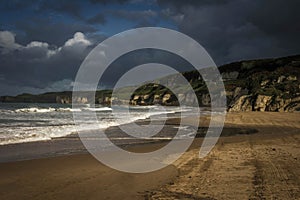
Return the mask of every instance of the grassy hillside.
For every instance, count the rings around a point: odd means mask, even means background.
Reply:
[[[249,110],[268,111],[289,111],[298,110],[300,106],[300,55],[279,58],[252,60],[235,62],[218,67],[221,74],[225,85],[227,101],[229,110],[234,111],[245,111]],[[153,83],[146,84],[136,90],[131,96],[131,104],[138,105],[149,105],[153,104],[174,105],[178,105],[176,96],[168,89],[161,85],[171,84],[175,82],[178,75],[171,75],[158,80]],[[5,102],[29,102],[52,103],[71,103],[72,94],[69,90],[65,92],[51,92],[38,95],[24,94],[15,97],[5,96],[1,97],[0,101]],[[182,74],[191,85],[197,95],[200,106],[210,106],[210,99],[206,85],[198,71],[191,71],[182,73]],[[109,104],[113,101],[118,101],[122,104],[122,92],[118,99],[111,99],[111,90],[96,91],[96,103],[105,104]],[[187,87],[183,86],[176,87],[176,92],[179,96],[192,105],[195,102],[189,102],[189,94],[185,93]],[[125,97],[131,88],[127,87],[121,89]],[[84,99],[80,99],[77,101],[88,102],[92,98],[87,95]]]

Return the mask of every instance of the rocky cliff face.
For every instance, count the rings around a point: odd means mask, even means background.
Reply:
[[[130,101],[130,104],[133,105],[153,105],[158,104],[168,106],[178,106],[178,102],[176,97],[174,94],[168,93],[164,93],[166,94],[149,94],[141,95],[143,94],[137,95],[133,95],[133,96]]]
[[[227,98],[229,100],[228,111],[277,111],[281,112],[292,111],[298,111],[300,107],[300,56],[293,56],[284,58],[252,61],[248,61],[236,63],[228,68],[223,67],[223,70],[229,70],[230,68],[239,71],[239,75],[236,80],[231,80],[225,81],[226,90],[229,92]],[[237,92],[237,87],[242,89]],[[240,92],[243,90],[248,92]]]
[[[243,61],[232,63],[218,67],[222,76],[227,94],[217,94],[220,95],[226,95],[228,111],[277,111],[281,112],[288,111],[296,111],[300,110],[300,55],[281,58]],[[193,94],[188,92],[187,88],[178,84],[180,75],[172,75],[155,81],[155,83],[147,84],[137,89],[131,96],[129,103],[133,105],[149,105],[158,104],[170,106],[175,106],[182,102],[186,105],[196,105],[198,101],[199,106],[210,106],[211,100],[206,85],[198,71],[183,72],[182,74],[193,88],[198,100],[192,99]],[[72,92],[68,91],[66,92],[55,92],[38,95],[24,94],[14,97],[6,96],[0,97],[0,102],[29,102],[52,103],[60,103],[67,104],[71,103],[72,97]],[[129,101],[122,98],[111,97],[112,90],[105,90],[101,91],[97,91],[95,95],[95,103],[109,105],[113,102],[119,104],[127,104]],[[77,103],[89,103],[94,97],[87,93],[77,97]],[[171,91],[164,86],[177,89],[175,91]]]
[[[278,96],[275,97],[271,96],[263,95],[259,95],[255,97],[251,95],[244,95],[240,97],[235,101],[233,103],[228,109],[230,111],[260,111],[264,112],[265,111],[282,112],[299,111],[300,109],[300,97],[291,98],[287,99],[284,99]]]
[[[280,111],[278,112],[300,110],[300,56],[292,56],[283,58],[244,61],[233,63],[219,67],[225,87],[228,109],[230,111]],[[157,103],[165,105],[178,105],[177,98],[169,91],[161,86],[157,86],[151,85],[145,86],[136,91],[139,94],[132,97],[131,103],[135,105],[148,105]],[[192,86],[197,96],[199,105],[202,106],[210,106],[210,96],[201,75],[195,71],[182,73]],[[190,94],[185,92],[185,88],[177,91],[178,99],[184,102],[188,105],[194,105],[195,103]],[[157,81],[160,85],[174,86],[177,80],[177,75],[173,75]]]
[[[251,95],[245,95],[241,96],[234,101],[234,104],[233,102],[231,106],[230,104],[229,111],[252,111],[252,108]]]
[[[58,95],[57,97],[56,95],[56,103],[65,104],[71,104],[72,102],[72,97],[70,96],[62,96]],[[88,97],[84,96],[83,97],[79,97],[75,98],[75,101],[76,103],[85,104],[89,102]]]

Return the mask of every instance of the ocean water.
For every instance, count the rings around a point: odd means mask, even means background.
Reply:
[[[169,107],[164,107],[162,110],[160,106],[138,106],[130,107],[130,118],[126,113],[126,109],[123,107],[114,107],[113,109],[118,109],[118,116],[112,115],[112,108],[99,106],[95,107],[88,105],[80,108],[72,109],[72,105],[60,104],[36,104],[12,103],[14,104],[6,103],[0,103],[0,145],[46,140],[54,138],[67,136],[78,131],[77,130],[73,118],[73,112],[83,112],[87,110],[92,110],[96,112],[99,124],[95,125],[93,121],[89,122],[89,119],[84,119],[84,130],[92,130],[100,127],[100,128],[105,129],[109,127],[129,123],[138,120],[146,119],[155,116],[155,119],[162,119],[167,117],[167,114],[173,114],[173,117],[176,117],[176,113],[184,113],[188,115],[191,108]],[[124,115],[122,111],[122,110],[124,110]]]

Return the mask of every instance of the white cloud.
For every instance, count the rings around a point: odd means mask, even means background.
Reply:
[[[11,50],[13,50],[18,48],[22,45],[20,45],[16,43],[15,42],[15,36],[12,32],[8,31],[0,31],[0,48],[1,46],[3,50],[2,51],[3,53],[8,52]]]
[[[13,95],[24,92],[33,93],[41,93],[49,91],[54,91],[71,90],[73,84],[70,80],[74,72],[93,46],[94,42],[86,37],[83,33],[79,32],[75,33],[73,37],[68,39],[63,45],[58,47],[46,42],[34,40],[24,45],[18,44],[13,33],[9,31],[0,31],[0,51],[1,61],[0,66],[1,70],[0,79],[0,92],[2,95],[7,94],[11,94]],[[58,77],[62,79],[58,82]],[[55,74],[59,72],[59,76]],[[8,79],[10,83],[6,83]],[[20,72],[16,73],[15,74],[16,70]],[[36,84],[40,87],[35,87]]]
[[[49,46],[49,44],[44,42],[34,41],[30,42],[29,45],[28,43],[26,47],[29,48],[37,47],[48,48]]]
[[[80,32],[76,32],[72,38],[66,41],[64,45],[62,47],[58,47],[50,49],[49,48],[50,45],[48,43],[39,41],[32,41],[25,46],[19,45],[21,44],[16,43],[15,38],[15,34],[9,31],[0,31],[0,52],[3,54],[8,53],[13,50],[18,49],[22,49],[26,50],[27,49],[40,48],[47,52],[46,53],[46,54],[48,58],[56,54],[66,47],[67,48],[71,47],[76,49],[79,51],[81,51],[80,47],[84,47],[86,47],[92,45],[92,42],[87,39],[86,38],[84,34]],[[79,48],[77,45],[81,45],[80,46]]]
[[[67,42],[66,40],[65,46],[73,46],[77,44],[81,44],[82,45],[87,46],[91,45],[91,42],[88,40],[86,38],[84,34],[80,32],[76,32],[74,35],[74,37],[70,39]]]
[[[50,57],[54,55],[58,52],[59,52],[61,48],[57,48],[59,49],[52,50],[48,50],[47,52],[47,56]]]

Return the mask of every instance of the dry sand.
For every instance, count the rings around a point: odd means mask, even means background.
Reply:
[[[104,166],[89,155],[73,155],[0,164],[0,193],[1,199],[300,199],[300,113],[250,113],[228,113],[226,120],[226,128],[237,127],[256,129],[256,134],[221,137],[212,152],[202,160],[198,158],[199,148],[202,142],[201,138],[196,139],[189,151],[172,165],[162,170],[146,174],[131,174],[119,172]],[[163,144],[150,144],[130,148],[137,152],[155,150]]]

